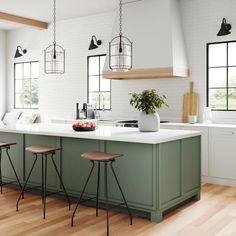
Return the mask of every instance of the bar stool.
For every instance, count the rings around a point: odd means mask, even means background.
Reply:
[[[3,183],[2,178],[2,166],[1,168],[2,160],[2,152],[5,148],[7,156],[12,168],[14,173],[18,184],[21,189],[22,189],[22,187],[20,183],[19,178],[16,171],[12,161],[9,154],[9,151],[12,145],[16,145],[16,143],[14,142],[4,142],[0,141],[0,191],[2,195],[2,189],[3,185],[11,184],[16,182],[16,181],[8,182]]]
[[[26,189],[27,191],[26,186],[29,180],[35,165],[38,159],[38,156],[41,155],[42,163],[42,187],[41,185],[42,190],[41,195],[42,193],[43,211],[43,219],[45,219],[46,211],[46,197],[47,173],[47,162],[48,154],[51,158],[52,162],[55,169],[61,185],[69,204],[69,211],[71,208],[71,204],[70,200],[63,183],[62,178],[59,172],[53,157],[56,153],[56,151],[63,149],[61,148],[57,148],[45,146],[30,146],[25,149],[25,150],[34,154],[35,155],[35,159],[27,177],[19,197],[17,201],[16,208],[17,212],[19,209],[19,202],[21,198],[21,197]],[[59,191],[55,193],[58,193],[62,191]],[[52,195],[52,192],[51,194],[48,195]],[[34,188],[29,188],[32,189]]]
[[[114,163],[116,158],[122,157],[125,155],[119,154],[114,154],[95,151],[93,152],[87,152],[82,154],[82,157],[92,162],[92,166],[81,194],[78,202],[76,206],[72,215],[71,224],[72,227],[74,224],[74,217],[77,209],[79,205],[83,202],[96,198],[96,216],[98,216],[98,206],[100,178],[100,166],[101,162],[103,162],[105,167],[104,171],[105,183],[105,190],[106,210],[107,234],[108,236],[109,234],[109,219],[108,210],[109,212],[108,205],[108,190],[107,173],[107,169],[108,163],[110,163],[111,169],[121,194],[124,202],[116,206],[118,206],[125,205],[129,214],[130,218],[130,225],[132,225],[132,215],[124,195],[116,174],[113,167],[113,163]],[[90,178],[95,166],[95,162],[97,162],[98,166],[97,184],[97,188],[96,197],[93,197],[82,201],[83,196]]]

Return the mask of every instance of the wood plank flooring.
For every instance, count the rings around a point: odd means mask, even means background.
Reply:
[[[114,212],[110,212],[110,228],[111,236],[173,236],[219,236],[236,235],[236,188],[221,186],[217,185],[205,184],[202,188],[202,197],[200,201],[188,203],[174,211],[166,215],[163,221],[159,224],[152,223],[148,220],[140,217],[134,217],[133,226],[129,226],[129,220],[128,215]],[[3,194],[0,197],[0,236],[101,236],[106,235],[105,218],[105,211],[101,210],[99,217],[95,218],[95,209],[89,207],[81,206],[75,219],[75,225],[72,229],[70,225],[72,211],[69,212],[67,202],[52,198],[48,198],[47,203],[47,216],[46,220],[42,220],[42,202],[39,196],[26,193],[25,198],[20,204],[20,211],[16,213],[15,206],[19,192],[10,188],[4,188]],[[72,209],[75,208],[73,203]]]

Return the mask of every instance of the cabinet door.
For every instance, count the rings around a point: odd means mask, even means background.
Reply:
[[[235,153],[236,145],[236,129],[228,128],[210,128],[210,133],[209,137],[210,137],[209,141],[210,145],[210,175],[213,177],[223,178],[230,179],[236,179],[236,157]]]
[[[143,207],[151,209],[154,203],[153,192],[153,186],[154,182],[153,181],[155,169],[154,170],[156,157],[153,156],[153,145],[146,144],[132,143],[118,142],[106,141],[106,151],[112,153],[121,153],[126,156],[123,158],[119,158],[114,164],[114,168],[127,200],[131,204],[139,207]],[[121,200],[122,198],[116,183],[114,177],[109,167],[108,174],[108,180],[109,190],[108,194],[111,200]]]
[[[25,137],[25,145],[26,147],[31,146],[36,146],[38,145],[43,146],[60,147],[59,138],[50,136],[32,135],[26,134]],[[29,180],[29,184],[36,185],[41,185],[42,181],[42,160],[41,155],[38,155],[38,159],[35,166],[31,176]],[[47,186],[50,188],[54,188],[58,185],[58,181],[54,167],[51,160],[51,159],[50,155],[48,158],[47,175]],[[35,159],[35,155],[29,152],[25,152],[25,156],[24,165],[25,169],[24,171],[25,179],[28,175],[30,170]],[[60,157],[60,152],[58,151],[55,156],[54,159],[57,164],[59,169]]]
[[[196,127],[192,126],[188,127],[185,126],[181,128],[185,130],[195,130],[202,131],[203,133],[201,139],[201,174],[204,176],[208,176],[209,174],[209,141],[209,129],[205,127]]]

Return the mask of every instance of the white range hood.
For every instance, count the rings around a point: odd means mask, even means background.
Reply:
[[[123,9],[123,34],[133,42],[133,69],[127,72],[114,72],[109,69],[109,60],[108,55],[105,65],[103,73],[104,78],[111,79],[134,79],[157,78],[189,77],[189,72],[183,34],[179,5],[179,0],[140,0],[124,4]],[[118,16],[114,26],[112,38],[113,37],[118,35]]]

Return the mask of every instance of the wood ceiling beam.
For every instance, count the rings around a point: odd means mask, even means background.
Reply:
[[[4,21],[13,23],[23,25],[34,28],[41,30],[49,28],[48,27],[48,23],[32,19],[18,16],[2,12],[0,12],[0,21]]]

